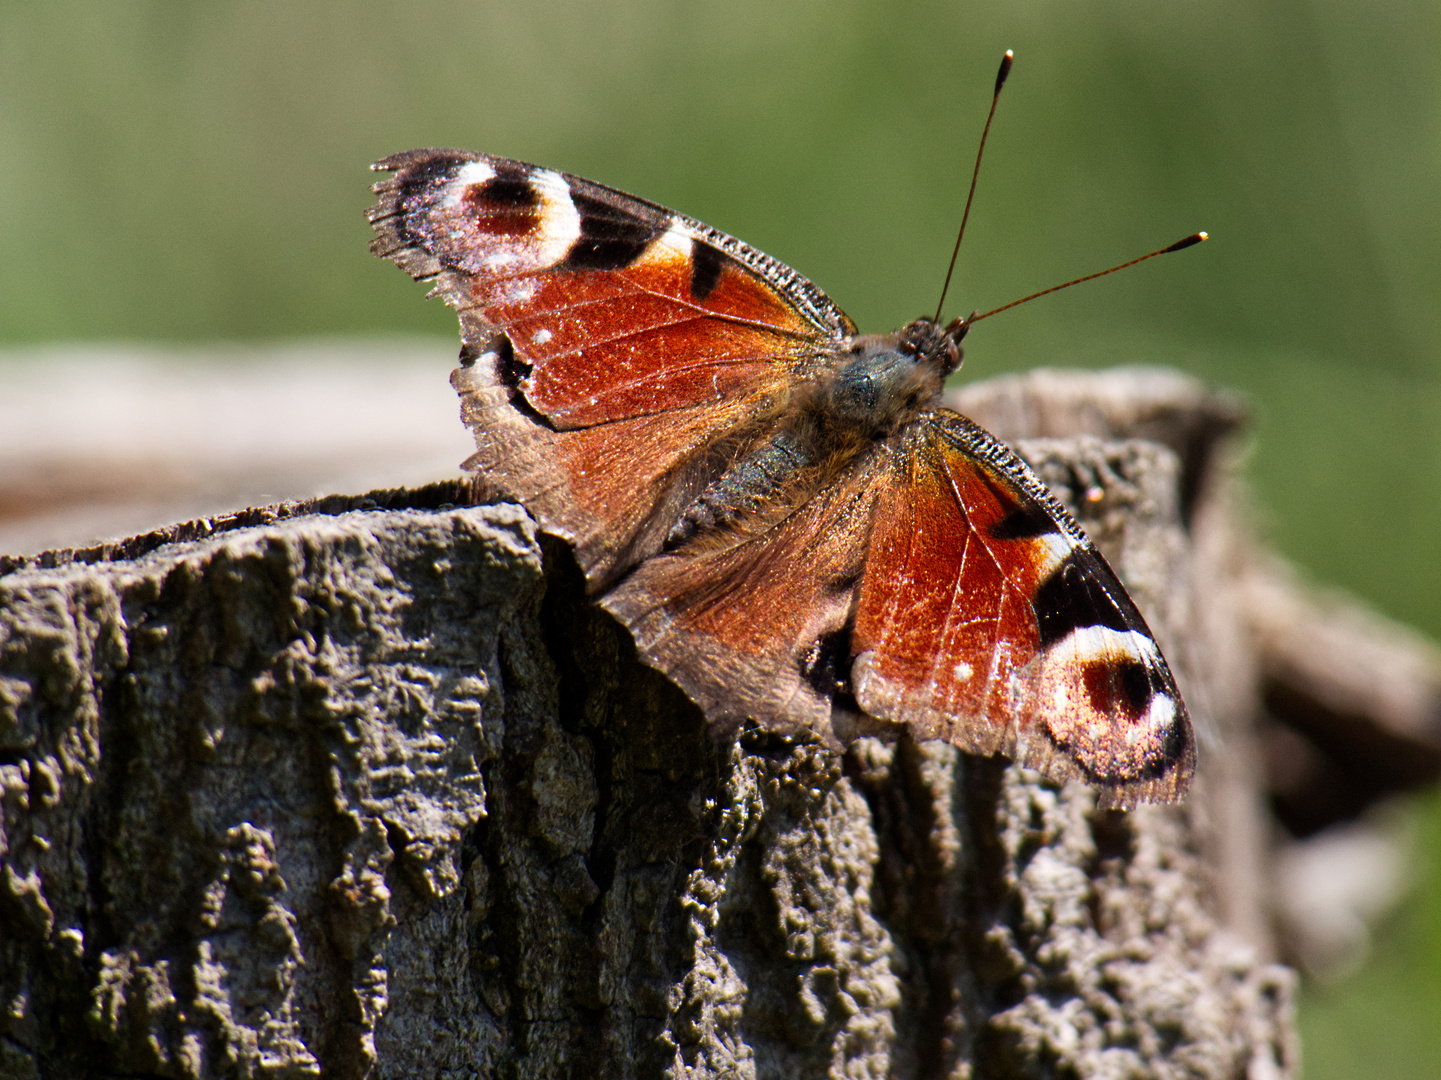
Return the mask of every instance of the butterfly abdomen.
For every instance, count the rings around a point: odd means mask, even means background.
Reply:
[[[667,535],[666,548],[673,549],[700,533],[734,524],[778,501],[795,506],[854,463],[878,439],[889,436],[938,402],[944,376],[934,354],[919,354],[902,349],[902,334],[862,339],[852,348],[837,354],[837,362],[823,371],[779,409],[771,422],[780,431],[742,454],[686,509]]]
[[[786,430],[751,450],[715,479],[683,513],[667,535],[665,547],[673,549],[699,533],[731,524],[774,500],[813,465],[816,457],[814,442],[799,432]]]

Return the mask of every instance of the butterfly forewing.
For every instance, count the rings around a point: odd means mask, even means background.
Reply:
[[[527,372],[522,382],[527,403],[557,427],[578,427],[769,390],[834,350],[855,328],[822,297],[802,309],[781,292],[800,276],[770,259],[742,261],[740,242],[643,200],[576,177],[514,161],[449,151],[418,159],[404,154],[378,164],[399,172],[377,188],[383,199],[374,216],[383,226],[376,250],[394,259],[393,244],[418,248],[432,257],[441,273],[441,292],[455,307],[482,320],[482,332],[503,330]]]
[[[593,587],[609,582],[657,547],[665,530],[645,527],[707,478],[716,444],[744,436],[805,373],[830,355],[855,328],[821,293],[792,270],[721,233],[638,198],[553,170],[468,152],[435,150],[396,155],[376,165],[396,174],[376,187],[381,202],[370,212],[378,236],[372,248],[420,278],[436,280],[437,290],[461,315],[466,366],[454,378],[478,448],[470,463],[501,491],[524,502],[546,527],[573,541]]]
[[[1078,773],[1118,804],[1174,798],[1184,791],[1195,765],[1189,719],[1152,635],[1109,566],[1035,475],[1011,451],[964,417],[942,411],[924,417],[905,433],[903,457],[877,503],[852,640],[856,659],[851,682],[863,710],[976,753],[1004,753],[1060,781]]]
[[[1035,500],[1024,498],[1004,476],[982,468],[974,457],[960,452],[940,422],[909,428],[898,448],[895,468],[877,508],[853,641],[860,663],[855,679],[862,706],[881,715],[904,716],[934,737],[964,738],[977,753],[995,753],[1007,748],[1007,731],[1013,716],[1013,676],[1036,656],[1040,641],[1030,601],[1049,554],[1040,544],[995,539],[997,526],[1023,512]]]

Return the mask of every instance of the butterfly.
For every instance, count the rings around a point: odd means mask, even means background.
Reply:
[[[572,546],[592,597],[630,629],[640,654],[697,702],[718,738],[751,724],[840,746],[865,733],[946,740],[970,754],[1007,756],[1059,783],[1076,776],[1097,788],[1102,806],[1180,799],[1195,772],[1195,741],[1185,706],[1151,631],[1116,576],[1063,506],[1013,450],[939,401],[944,380],[960,366],[967,322],[919,319],[889,335],[865,335],[821,290],[788,266],[723,232],[634,196],[560,171],[466,151],[423,149],[380,160],[372,251],[426,282],[459,313],[463,343],[453,381],[478,450],[464,464]]]

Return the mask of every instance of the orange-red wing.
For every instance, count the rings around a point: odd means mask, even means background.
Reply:
[[[566,174],[501,158],[451,151],[419,151],[378,163],[397,174],[376,188],[383,199],[371,216],[381,233],[376,249],[389,257],[421,262],[422,276],[439,274],[441,294],[458,309],[507,334],[522,369],[521,389],[528,404],[558,428],[581,427],[754,392],[755,385],[783,380],[831,353],[855,328],[820,292],[793,271],[729,236],[636,197]]]
[[[779,731],[809,730],[834,743],[864,731],[904,725],[916,738],[943,738],[971,753],[1007,755],[1060,781],[1078,775],[1101,790],[1103,805],[1173,800],[1184,793],[1194,768],[1194,740],[1181,698],[1146,624],[1103,559],[1044,486],[1012,452],[958,414],[930,413],[830,477],[817,477],[763,514],[649,559],[602,597],[602,604],[630,627],[642,654],[686,690],[721,732],[748,720]]]
[[[678,409],[576,430],[554,431],[515,407],[512,394],[497,373],[497,354],[486,351],[475,363],[452,372],[452,382],[461,396],[463,417],[474,433],[477,451],[464,465],[521,502],[548,531],[568,539],[593,588],[602,587],[660,548],[668,525],[702,489],[712,473],[709,457],[700,449],[714,441],[716,431],[745,421],[748,404],[745,400]]]
[[[808,730],[835,745],[856,735],[858,716],[845,681],[849,660],[848,629],[866,549],[879,478],[885,473],[885,454],[875,454],[855,465],[787,513],[777,509],[768,520],[750,520],[742,532],[717,534],[647,560],[600,602],[630,627],[642,656],[678,683],[704,709],[716,730],[730,732],[748,720],[787,734]]]
[[[524,502],[546,528],[574,541],[593,585],[611,581],[659,546],[645,528],[661,509],[702,488],[719,444],[736,444],[781,406],[794,383],[831,360],[855,327],[818,289],[787,267],[724,234],[650,203],[580,178],[510,160],[456,151],[429,150],[397,155],[376,165],[395,174],[376,186],[373,249],[421,279],[436,281],[436,290],[462,317],[462,368],[453,376],[479,447],[473,462],[499,490]]]
[[[1108,565],[1035,475],[1008,449],[959,414],[930,413],[898,436],[900,451],[877,489],[873,523],[852,636],[851,686],[861,708],[875,717],[907,725],[917,737],[941,737],[972,753],[1008,755],[1059,780],[1077,774],[1098,787],[1109,805],[1176,799],[1184,792],[1194,768],[1194,739],[1179,693],[1148,628]]]

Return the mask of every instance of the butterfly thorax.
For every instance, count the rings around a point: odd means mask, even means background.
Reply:
[[[938,403],[945,378],[962,362],[958,335],[922,318],[893,334],[857,337],[836,354],[836,360],[790,398],[780,416],[768,420],[769,433],[738,454],[683,512],[667,534],[666,546],[673,549],[698,534],[738,524],[776,505],[796,506],[852,465],[858,457]]]

